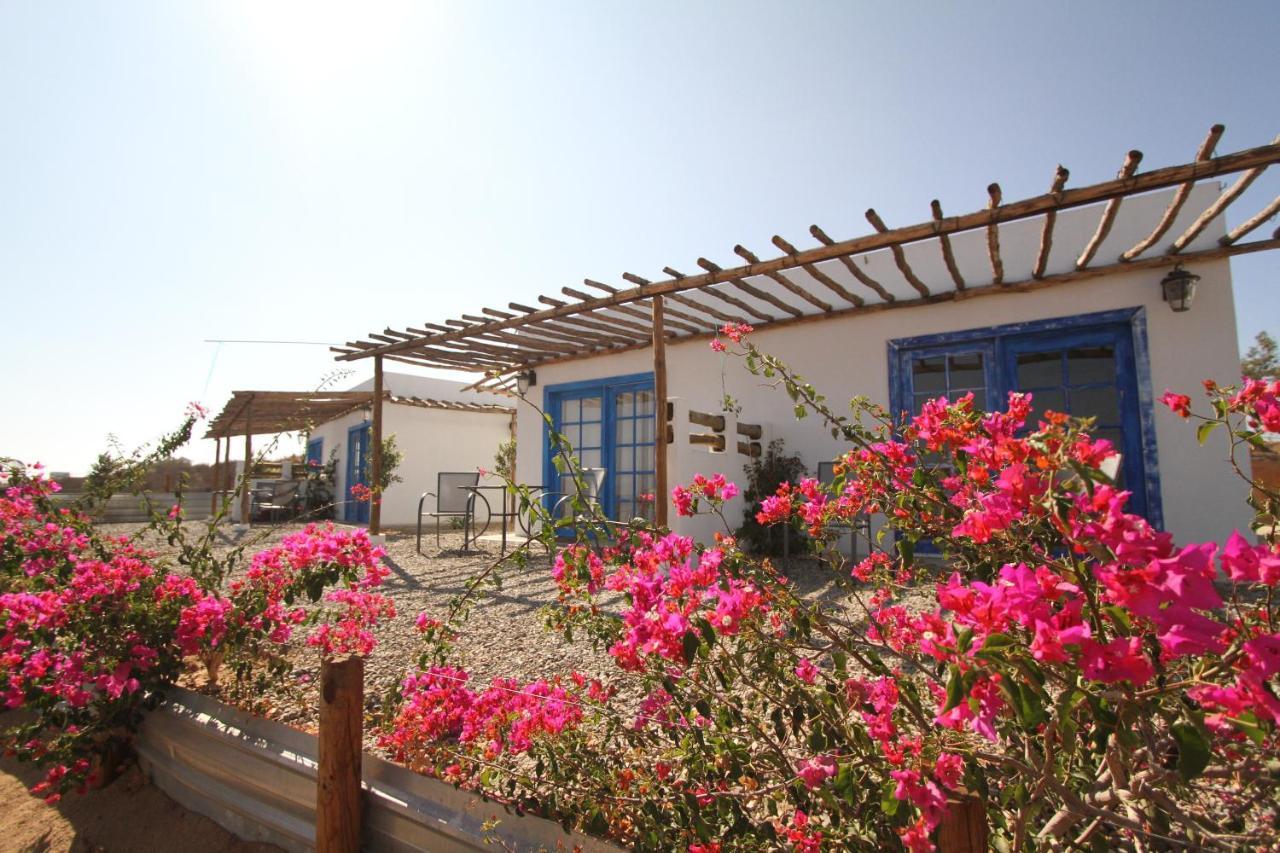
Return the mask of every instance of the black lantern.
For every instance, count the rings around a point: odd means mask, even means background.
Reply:
[[[522,396],[528,393],[529,388],[537,384],[536,376],[536,372],[532,370],[525,370],[520,372],[516,376],[518,393]]]
[[[1165,276],[1161,283],[1163,296],[1163,300],[1168,303],[1174,312],[1184,312],[1189,310],[1194,299],[1199,276],[1186,270],[1179,264]]]

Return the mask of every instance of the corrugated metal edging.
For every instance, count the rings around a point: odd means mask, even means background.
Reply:
[[[199,694],[172,687],[165,702],[147,716],[135,744],[142,765],[155,784],[183,806],[208,817],[242,838],[273,843],[290,852],[313,850],[317,738],[276,722],[258,718]],[[362,761],[366,800],[364,849],[375,851],[489,851],[495,848],[522,851],[569,849],[610,852],[619,849],[581,834],[564,832],[558,824],[531,816],[518,816],[501,805],[365,753]],[[491,831],[482,829],[485,821],[497,822]]]

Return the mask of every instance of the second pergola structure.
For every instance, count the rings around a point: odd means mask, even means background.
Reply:
[[[231,492],[236,488],[230,456],[232,437],[243,436],[245,467],[240,501],[242,521],[249,521],[251,502],[249,483],[253,461],[252,439],[254,435],[268,435],[309,430],[320,424],[363,408],[372,409],[371,476],[374,483],[380,482],[382,465],[381,450],[384,393],[381,359],[375,359],[374,391],[310,392],[255,391],[235,391],[223,409],[211,421],[204,438],[215,438],[214,491],[211,499],[212,511],[216,512],[219,483],[225,484],[224,491]],[[370,508],[370,533],[380,533],[380,500],[374,499]]]
[[[1128,151],[1115,179],[1079,188],[1067,188],[1068,170],[1058,165],[1047,194],[1005,203],[999,184],[989,184],[987,208],[948,218],[935,199],[929,220],[891,229],[872,208],[865,212],[874,233],[837,241],[816,224],[809,230],[818,246],[802,249],[780,235],[771,240],[782,255],[765,260],[740,244],[733,249],[743,263],[727,268],[701,257],[696,262],[703,272],[689,275],[665,266],[666,278],[655,281],[627,272],[621,287],[586,279],[587,292],[570,286],[561,289],[565,298],[538,296],[542,308],[511,301],[508,311],[484,307],[479,313],[399,330],[390,328],[334,349],[340,361],[373,358],[379,376],[383,359],[486,374],[473,388],[510,394],[520,373],[539,366],[652,346],[656,396],[660,406],[666,398],[666,343],[711,337],[723,323],[748,323],[757,328],[779,327],[831,318],[1042,288],[1133,270],[1158,268],[1280,248],[1280,231],[1261,239],[1244,239],[1280,211],[1278,197],[1209,247],[1189,248],[1270,165],[1280,162],[1280,136],[1270,144],[1218,156],[1214,151],[1225,128],[1215,124],[1199,146],[1192,162],[1139,173],[1142,152]],[[1098,257],[1125,200],[1149,192],[1174,188],[1169,204],[1148,235],[1111,258]],[[1102,205],[1096,227],[1085,244],[1071,247],[1071,267],[1049,272],[1058,212],[1089,205]],[[1041,219],[1039,247],[1029,271],[1009,273],[1001,252],[1001,225],[1034,218]],[[971,231],[985,232],[988,263],[980,277],[962,274],[952,251],[951,236]],[[947,279],[929,286],[912,267],[903,247],[933,243],[945,266]],[[1230,175],[1238,177],[1192,218],[1183,209],[1197,183]],[[864,268],[864,256],[887,249],[892,253],[895,280],[875,279]],[[656,445],[657,493],[666,496],[666,446],[661,440]],[[667,500],[657,500],[657,523],[667,522]]]

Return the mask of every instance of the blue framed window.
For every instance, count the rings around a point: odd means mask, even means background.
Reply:
[[[356,501],[351,493],[352,487],[358,484],[368,486],[369,457],[370,453],[370,423],[365,422],[352,427],[348,431],[345,489],[347,493],[343,496],[344,506],[344,520],[353,523],[367,524],[369,520],[369,501]]]
[[[1123,455],[1119,484],[1132,492],[1129,508],[1161,527],[1162,516],[1143,308],[1137,308],[890,341],[889,348],[891,410],[895,413],[918,413],[923,402],[943,395],[953,399],[973,391],[977,407],[1002,407],[1010,390],[1032,393],[1033,410],[1028,422],[1033,426],[1048,409],[1096,419],[1095,433],[1112,441]]]
[[[323,437],[316,437],[308,440],[306,447],[306,462],[309,467],[315,464],[323,465]]]
[[[653,374],[644,373],[548,386],[544,393],[544,410],[551,419],[554,430],[566,438],[582,468],[605,468],[606,474],[599,499],[607,515],[614,520],[627,520],[636,516],[653,517],[653,502],[640,499],[642,495],[652,494],[656,486],[655,443],[657,417]],[[547,433],[544,448],[544,482],[551,491],[565,491],[555,464],[555,452]]]

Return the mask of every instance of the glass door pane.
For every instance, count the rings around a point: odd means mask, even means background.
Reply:
[[[655,486],[656,476],[654,443],[656,402],[653,390],[632,388],[618,391],[614,394],[614,434],[613,463],[610,472],[612,504],[608,509],[612,518],[623,521],[639,516],[649,519],[653,517],[653,500],[643,500],[642,496],[652,495]]]

